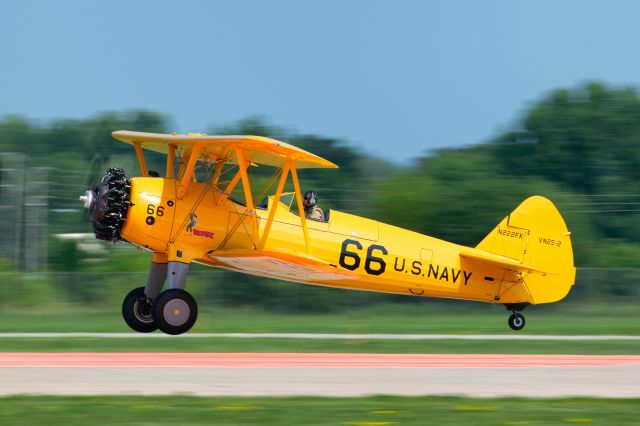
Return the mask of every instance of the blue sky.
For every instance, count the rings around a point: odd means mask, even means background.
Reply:
[[[143,108],[167,113],[176,131],[206,131],[209,127],[226,125],[250,115],[265,115],[271,123],[297,132],[339,137],[370,152],[397,161],[405,161],[430,149],[479,143],[511,125],[529,105],[553,88],[573,86],[587,80],[598,80],[619,86],[640,86],[640,24],[640,2],[626,1],[327,1],[70,1],[13,1],[0,2],[0,115],[19,114],[45,122],[54,118],[84,118],[101,111]]]

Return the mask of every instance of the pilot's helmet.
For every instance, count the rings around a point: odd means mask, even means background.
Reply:
[[[312,191],[309,191],[305,193],[303,200],[303,205],[306,207],[313,207],[317,205],[318,196],[316,192]]]

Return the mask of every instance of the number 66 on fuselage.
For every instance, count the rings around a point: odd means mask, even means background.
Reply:
[[[122,169],[110,169],[100,183],[81,197],[92,219],[97,238],[113,241],[124,240],[153,252],[146,285],[132,290],[123,302],[123,318],[135,331],[148,332],[158,329],[169,334],[185,333],[197,319],[197,303],[185,289],[189,264],[195,262],[245,273],[308,284],[418,296],[462,299],[504,304],[513,313],[509,318],[510,328],[518,330],[524,327],[524,318],[519,311],[529,305],[559,301],[568,294],[576,278],[570,235],[561,216],[551,201],[538,195],[528,198],[506,217],[475,247],[466,247],[372,220],[333,210],[325,211],[325,221],[305,219],[304,212],[297,170],[307,168],[338,168],[333,163],[289,144],[264,137],[157,134],[117,130],[113,137],[134,146],[142,176],[128,178]],[[275,193],[256,204],[247,169],[256,165],[274,167],[271,184],[277,182]],[[147,169],[143,149],[167,154],[164,177]],[[232,192],[240,182],[243,189],[245,202],[233,200]],[[293,184],[294,192],[283,192],[289,177]],[[207,172],[195,178],[196,165]]]

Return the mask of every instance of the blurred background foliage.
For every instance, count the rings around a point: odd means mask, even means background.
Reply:
[[[529,195],[544,195],[556,203],[572,232],[576,266],[590,268],[638,268],[640,252],[640,98],[634,89],[610,87],[601,83],[587,83],[577,87],[552,91],[530,106],[509,129],[478,145],[439,150],[422,155],[417,148],[415,161],[406,165],[391,164],[343,141],[316,135],[302,135],[276,127],[261,117],[251,117],[224,128],[207,129],[209,134],[252,134],[279,138],[326,158],[340,166],[340,170],[304,170],[300,174],[304,189],[314,189],[319,193],[321,207],[339,209],[465,245],[475,246],[499,221]],[[123,167],[130,176],[139,173],[132,148],[112,140],[111,131],[123,129],[164,133],[172,131],[168,116],[153,111],[105,112],[84,120],[61,120],[42,125],[14,115],[0,119],[0,199],[3,228],[0,243],[0,272],[27,270],[24,259],[31,255],[26,236],[12,233],[14,229],[35,226],[10,211],[17,180],[15,165],[22,166],[27,180],[34,169],[46,170],[46,235],[46,262],[30,272],[39,273],[37,281],[53,272],[109,273],[147,271],[150,255],[120,242],[116,247],[103,242],[80,243],[74,239],[59,239],[60,234],[93,232],[77,198],[111,166]],[[241,285],[234,296],[233,286],[225,285],[225,298],[236,303],[256,303],[275,297],[273,281],[222,271],[214,276]],[[333,304],[332,294],[296,289],[296,304],[322,310]],[[66,288],[77,297],[93,300],[102,291],[70,278]],[[147,159],[151,169],[164,170],[164,157],[151,154]],[[257,183],[266,182],[271,170],[259,168],[252,172]],[[637,287],[637,279],[628,284]],[[420,135],[415,135],[418,147]]]

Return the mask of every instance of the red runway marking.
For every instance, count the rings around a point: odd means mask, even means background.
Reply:
[[[595,366],[640,365],[640,356],[630,355],[519,355],[497,354],[378,354],[307,353],[0,353],[0,367],[15,366],[30,367],[145,367],[242,368],[403,368],[495,368],[553,366]]]

